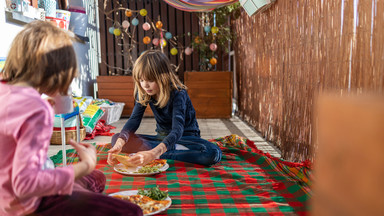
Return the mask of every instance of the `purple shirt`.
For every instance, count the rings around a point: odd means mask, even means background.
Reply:
[[[37,91],[30,87],[23,87],[4,84],[0,82],[0,171],[0,215],[17,215],[28,214],[34,212],[38,206],[43,196],[70,194],[72,193],[74,181],[74,172],[71,166],[49,170],[41,170],[46,160],[53,128],[53,110],[47,101],[42,99]]]

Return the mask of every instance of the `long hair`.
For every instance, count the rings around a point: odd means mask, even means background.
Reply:
[[[178,90],[187,89],[186,85],[183,85],[176,75],[172,70],[171,65],[169,60],[165,54],[158,50],[148,50],[141,54],[141,55],[136,61],[133,68],[133,78],[135,82],[134,96],[136,101],[142,105],[146,106],[151,98],[140,85],[140,80],[154,81],[159,85],[160,92],[157,103],[155,105],[161,108],[165,107],[169,100],[171,91],[175,89]]]
[[[73,38],[64,31],[48,22],[40,21],[33,21],[25,26],[25,28],[17,35],[13,41],[2,71],[2,79],[6,81],[10,84],[14,84],[20,82],[25,82],[42,93],[50,94],[59,93],[66,96],[69,87],[73,79],[77,74],[77,66],[76,55],[72,43]]]

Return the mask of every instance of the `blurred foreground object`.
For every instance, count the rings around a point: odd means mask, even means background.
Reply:
[[[314,194],[313,199],[312,215],[316,216],[339,215],[384,215],[384,167],[384,97],[367,95],[341,97],[332,95],[323,95],[318,98],[316,109],[317,137],[318,148],[316,151],[314,173],[315,174],[313,190]]]

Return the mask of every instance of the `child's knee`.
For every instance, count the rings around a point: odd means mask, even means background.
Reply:
[[[208,152],[206,152],[206,156],[204,161],[201,161],[201,164],[206,166],[210,166],[215,164],[221,161],[222,152],[221,151],[218,147],[218,149],[214,148],[215,149],[212,149]]]

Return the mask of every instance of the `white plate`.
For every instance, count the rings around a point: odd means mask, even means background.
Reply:
[[[122,191],[110,194],[109,195],[109,196],[118,195],[128,196],[131,195],[137,195],[138,191],[139,190],[128,190],[126,191]],[[167,209],[171,206],[172,202],[171,198],[169,196],[164,200],[166,200],[170,201],[168,205],[163,208],[159,210],[148,214],[144,214],[144,216],[147,216],[154,215],[166,210]]]
[[[167,163],[156,172],[148,173],[137,173],[135,172],[141,168],[141,166],[135,167],[126,167],[122,164],[120,163],[116,165],[115,164],[114,169],[115,171],[121,174],[127,175],[131,175],[142,176],[154,175],[167,170],[169,168],[169,164]]]

